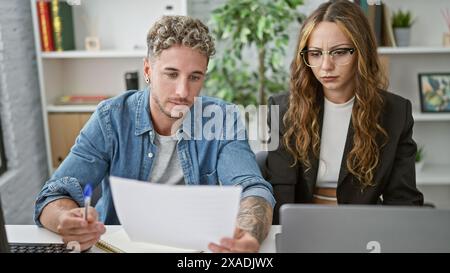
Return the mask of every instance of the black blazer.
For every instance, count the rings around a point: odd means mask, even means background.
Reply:
[[[397,95],[384,91],[384,106],[381,118],[381,124],[388,134],[388,143],[381,149],[380,162],[374,174],[375,186],[366,188],[362,191],[357,180],[346,168],[347,155],[353,146],[353,128],[350,122],[339,175],[337,190],[337,200],[339,204],[375,204],[398,205],[423,205],[423,194],[416,189],[415,166],[415,158],[417,147],[412,137],[412,131],[414,122],[411,110],[411,102]],[[278,209],[281,205],[287,203],[311,203],[317,177],[318,165],[318,158],[311,161],[312,167],[304,173],[305,168],[301,162],[292,167],[293,159],[281,143],[285,128],[282,120],[287,110],[289,97],[288,93],[269,97],[269,107],[273,105],[279,105],[281,114],[277,117],[269,117],[269,127],[271,118],[278,119],[280,128],[279,134],[280,144],[276,150],[268,153],[264,173],[267,180],[271,182],[277,203],[275,207],[273,223],[278,225],[279,219]],[[323,121],[323,95],[319,95],[320,115],[319,113],[320,131]]]

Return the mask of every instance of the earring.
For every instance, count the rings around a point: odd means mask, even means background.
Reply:
[[[146,84],[147,83],[149,83],[149,78],[147,76],[145,79]]]

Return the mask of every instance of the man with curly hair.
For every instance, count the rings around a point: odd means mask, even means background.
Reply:
[[[213,106],[227,113],[231,105],[216,99],[199,96],[204,81],[209,59],[215,52],[215,46],[207,27],[199,20],[184,16],[165,16],[154,24],[147,35],[148,55],[144,60],[144,78],[149,87],[142,91],[129,91],[101,103],[81,132],[67,157],[44,186],[37,198],[35,209],[35,220],[37,224],[60,234],[65,242],[78,241],[82,250],[88,249],[97,242],[105,230],[104,224],[119,224],[111,194],[109,175],[172,185],[208,185],[241,186],[243,190],[234,238],[223,238],[219,244],[212,243],[208,246],[212,252],[257,252],[270,228],[274,203],[271,185],[263,179],[247,140],[245,130],[238,130],[225,138],[207,139],[191,135],[188,129],[196,126],[196,118],[189,118],[195,105],[203,109]],[[81,208],[84,204],[82,188],[89,183],[95,186],[102,185],[102,195],[95,208],[89,208],[86,222]],[[217,124],[225,124],[225,116],[209,116]],[[231,124],[240,125],[239,116],[234,115]],[[202,124],[209,119],[201,117]],[[236,137],[243,132],[244,138]]]

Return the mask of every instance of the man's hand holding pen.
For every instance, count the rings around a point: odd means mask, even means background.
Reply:
[[[75,241],[80,244],[80,250],[83,251],[88,249],[94,245],[100,238],[100,236],[106,232],[106,229],[103,223],[98,221],[98,214],[94,207],[90,207],[90,200],[92,191],[88,185],[85,190],[85,208],[75,208],[61,213],[59,217],[59,224],[56,231],[61,235],[64,243],[67,244],[70,242]]]

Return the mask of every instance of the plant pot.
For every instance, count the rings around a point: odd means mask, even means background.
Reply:
[[[446,47],[450,47],[450,33],[444,33],[443,36],[443,46]]]
[[[397,46],[403,47],[408,46],[409,46],[410,42],[410,28],[394,28],[394,30]]]
[[[416,172],[417,173],[422,171],[424,165],[424,161],[419,161],[421,162],[415,162],[415,166]]]

